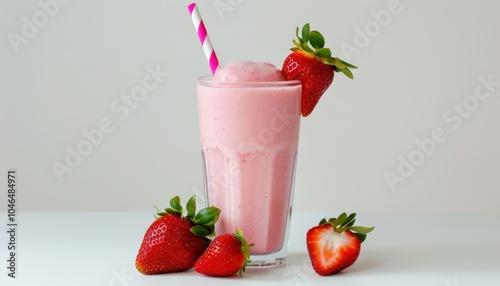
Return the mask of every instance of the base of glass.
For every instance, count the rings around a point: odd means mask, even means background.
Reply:
[[[276,259],[276,255],[251,255],[250,260],[251,258],[251,262],[247,264],[247,268],[257,269],[266,268],[271,268],[280,266],[285,265],[286,261],[286,256],[284,257],[277,257]]]

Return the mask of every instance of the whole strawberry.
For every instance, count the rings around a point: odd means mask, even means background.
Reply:
[[[254,244],[248,244],[243,236],[242,230],[237,230],[235,234],[225,234],[217,236],[210,244],[203,254],[196,262],[193,268],[199,273],[211,276],[229,276],[239,272],[240,277],[246,266],[250,261],[250,257],[249,248]]]
[[[170,204],[171,208],[166,208],[164,212],[158,211],[156,220],[150,225],[145,234],[136,259],[135,264],[138,271],[144,274],[151,274],[183,271],[192,268],[194,264],[207,247],[209,240],[207,237],[214,235],[214,225],[218,219],[220,212],[219,208],[211,207],[205,208],[201,210],[196,214],[196,205],[195,196],[191,197],[186,206],[187,212],[187,216],[183,216],[183,211],[178,195],[170,200]]]
[[[321,220],[318,226],[312,228],[308,231],[306,236],[308,253],[314,270],[320,275],[324,276],[332,274],[342,270],[354,264],[360,254],[361,244],[365,239],[367,234],[372,231],[375,227],[368,227],[354,226],[356,213],[347,216],[344,212],[337,218],[332,218],[327,221],[324,219]]]
[[[334,72],[341,72],[352,79],[353,75],[349,68],[356,69],[357,67],[344,61],[332,56],[330,48],[324,48],[325,40],[321,33],[317,31],[310,31],[310,27],[307,23],[301,30],[302,37],[299,36],[299,27],[296,28],[296,34],[298,42],[293,39],[294,47],[290,49],[293,51],[283,62],[282,71],[286,80],[300,80],[302,84],[302,93],[301,112],[304,117],[308,116],[313,110],[317,104],[320,98],[332,83],[334,76]]]

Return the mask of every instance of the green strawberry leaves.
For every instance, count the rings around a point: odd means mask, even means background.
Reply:
[[[302,43],[307,43],[308,41],[308,37],[310,29],[310,28],[309,24],[308,24],[304,25],[304,26],[302,30]],[[298,35],[298,28],[297,26],[296,32]],[[300,38],[299,39],[300,41]]]
[[[237,229],[235,233],[235,236],[237,240],[241,243],[241,251],[243,254],[245,258],[244,264],[243,265],[239,272],[240,277],[242,277],[242,271],[244,272],[247,265],[247,264],[251,262],[250,255],[250,247],[254,246],[254,244],[252,243],[248,243],[244,237],[243,235],[243,231],[241,229]]]
[[[358,233],[354,232],[353,233],[360,241],[360,243],[364,242],[367,236],[367,234],[362,233]]]
[[[175,197],[171,199],[169,203],[170,203],[171,208],[169,208],[165,209],[166,212],[172,214],[180,213],[181,215],[183,209],[181,205],[180,204],[180,198],[177,196],[175,196]]]
[[[317,55],[326,59],[330,59],[331,55],[331,50],[328,48],[320,48],[316,50],[316,55]]]
[[[214,225],[217,221],[219,217],[220,211],[218,208],[212,207],[208,207],[200,210],[192,220],[194,222],[198,224],[206,226],[210,226]]]
[[[192,233],[199,237],[213,236],[212,235],[213,229],[212,231],[208,228],[201,226],[193,226],[190,230]]]
[[[186,203],[187,215],[189,217],[195,217],[196,213],[196,196],[192,196],[189,200],[187,204]]]
[[[215,223],[218,221],[220,213],[220,209],[213,206],[207,207],[202,209],[196,214],[196,196],[192,196],[188,201],[186,205],[187,215],[184,217],[183,215],[184,211],[178,196],[174,196],[169,203],[171,208],[165,208],[165,211],[161,211],[156,207],[157,212],[155,218],[157,218],[169,214],[173,214],[190,220],[194,225],[191,229],[191,232],[200,237],[215,236]]]
[[[349,214],[348,216],[345,212],[341,214],[336,218],[331,218],[327,221],[324,217],[319,223],[319,225],[330,224],[336,232],[340,233],[346,230],[350,230],[353,234],[357,236],[361,243],[365,240],[368,233],[374,230],[374,227],[354,226],[355,221],[356,213]]]
[[[325,43],[325,39],[321,33],[314,30],[310,30],[310,25],[308,23],[303,26],[299,37],[299,27],[296,28],[296,34],[297,40],[293,40],[294,47],[291,48],[292,51],[304,51],[321,60],[323,64],[328,65],[333,67],[336,72],[341,72],[353,80],[353,75],[350,69],[357,69],[357,66],[353,65],[338,58],[332,56],[332,51],[328,48],[324,48]]]
[[[325,44],[325,40],[321,33],[320,33],[317,31],[310,31],[309,34],[309,42],[313,48],[318,49],[319,49],[323,48]]]

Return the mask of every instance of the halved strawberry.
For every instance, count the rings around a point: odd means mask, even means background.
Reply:
[[[145,234],[136,259],[135,264],[138,271],[144,274],[150,274],[183,271],[192,268],[195,262],[203,253],[210,241],[207,237],[214,235],[214,225],[219,218],[220,210],[215,207],[208,207],[203,209],[196,213],[196,205],[195,196],[191,197],[186,206],[187,212],[187,216],[183,216],[183,211],[178,195],[170,200],[170,204],[171,208],[166,208],[164,212],[158,211],[156,220],[150,225]]]
[[[324,48],[325,40],[321,33],[317,31],[310,31],[310,24],[305,24],[301,30],[302,37],[299,36],[299,27],[296,28],[296,34],[298,41],[292,40],[295,46],[290,50],[294,51],[283,61],[282,71],[286,80],[300,80],[302,84],[302,115],[305,117],[311,113],[317,104],[320,98],[328,88],[332,82],[334,77],[334,72],[341,72],[352,79],[353,75],[349,68],[356,69],[357,67],[344,61],[332,56],[330,48]]]
[[[249,248],[254,244],[248,244],[243,236],[242,230],[238,229],[235,234],[223,234],[216,237],[210,244],[203,254],[195,263],[194,268],[199,273],[211,276],[229,276],[239,272],[240,276],[241,276],[248,262],[250,262],[250,257]]]
[[[375,227],[369,227],[353,226],[355,221],[355,213],[348,215],[344,212],[337,218],[331,218],[327,222],[325,218],[321,220],[318,226],[312,228],[308,231],[306,236],[308,253],[314,270],[320,275],[324,276],[332,274],[342,270],[352,265],[357,259],[360,253],[361,243],[366,239],[366,234],[372,231]]]

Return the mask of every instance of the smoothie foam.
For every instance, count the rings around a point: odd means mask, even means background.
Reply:
[[[270,63],[252,62],[234,62],[230,63],[223,68],[219,68],[216,72],[213,79],[214,81],[223,82],[257,82],[280,81],[285,81],[284,77],[281,71],[274,66],[274,65]]]
[[[279,251],[283,246],[292,195],[294,171],[297,153],[300,122],[300,101],[301,87],[299,82],[285,82],[281,71],[269,63],[237,62],[218,69],[213,79],[200,79],[198,83],[198,98],[201,142],[205,169],[205,176],[209,204],[222,209],[216,228],[217,234],[234,233],[236,229],[241,228],[248,242],[256,244],[250,249],[252,255],[268,254]]]

